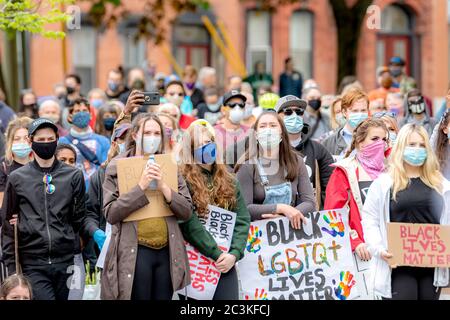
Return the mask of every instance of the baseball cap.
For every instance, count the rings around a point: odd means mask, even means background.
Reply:
[[[223,99],[223,105],[225,105],[229,102],[228,101],[234,98],[238,98],[242,99],[244,103],[245,103],[247,99],[240,91],[236,90],[232,90],[224,94]]]
[[[281,111],[286,107],[291,106],[295,106],[299,107],[303,109],[306,109],[308,103],[304,100],[297,97],[293,95],[288,95],[279,99],[277,103],[274,108],[277,113]]]
[[[404,60],[401,57],[395,56],[393,57],[392,57],[390,61],[390,65],[397,65],[404,66],[405,64]]]
[[[123,137],[132,126],[130,125],[132,124],[125,123],[120,125],[113,131],[111,138],[111,141],[114,141],[119,138]]]
[[[46,128],[50,128],[54,130],[57,135],[58,133],[58,129],[56,125],[50,120],[46,118],[38,118],[31,123],[28,130],[28,135],[31,136],[39,129]]]

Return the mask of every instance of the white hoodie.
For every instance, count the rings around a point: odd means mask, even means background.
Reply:
[[[379,176],[372,184],[370,188],[361,214],[362,220],[362,225],[365,239],[368,249],[372,256],[370,263],[370,268],[369,291],[376,297],[392,298],[391,285],[391,270],[387,262],[382,259],[380,254],[384,251],[388,251],[387,230],[387,225],[390,221],[390,190],[393,182],[391,177],[386,173]],[[450,182],[444,179],[443,186],[444,207],[441,216],[440,225],[450,225]],[[434,279],[433,286],[438,287],[448,286],[449,281],[449,268],[435,268]]]

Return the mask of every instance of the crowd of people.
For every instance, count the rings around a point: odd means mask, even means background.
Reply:
[[[449,224],[450,205],[450,90],[444,105],[433,108],[430,97],[425,96],[412,78],[405,74],[405,61],[394,56],[388,65],[377,69],[378,88],[366,91],[354,76],[344,77],[337,93],[325,95],[315,79],[304,79],[289,57],[285,61],[285,70],[279,77],[279,94],[272,91],[274,82],[263,63],[256,63],[254,73],[243,79],[238,76],[229,76],[225,88],[218,88],[215,68],[186,66],[181,77],[159,73],[149,80],[143,70],[134,67],[126,76],[120,67],[109,72],[106,89],[94,88],[85,95],[80,91],[82,79],[76,74],[67,75],[49,96],[38,97],[31,89],[22,92],[17,113],[0,100],[0,180],[2,271],[0,299],[24,299],[53,300],[81,299],[84,292],[67,286],[74,264],[83,269],[87,261],[94,267],[105,243],[109,226],[110,239],[101,275],[101,299],[167,300],[191,282],[185,241],[214,262],[221,273],[214,299],[239,300],[238,261],[243,258],[251,221],[285,216],[295,230],[306,222],[305,214],[324,209],[348,208],[352,251],[362,260],[371,261],[370,280],[373,295],[387,299],[439,299],[440,288],[449,285],[448,270],[411,267],[390,268],[386,222]],[[125,193],[119,193],[118,159],[171,153],[177,163],[178,190],[172,190],[164,180],[161,166],[154,162],[146,166],[136,186]],[[237,213],[229,251],[223,251],[201,222],[207,217],[209,204]],[[173,215],[129,222],[128,216],[150,204],[145,192],[151,185],[162,194]],[[144,92],[159,92],[160,104],[146,105]]]

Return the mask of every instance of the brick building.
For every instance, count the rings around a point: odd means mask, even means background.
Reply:
[[[283,68],[283,61],[288,55],[294,58],[296,68],[302,72],[305,78],[313,77],[327,94],[335,92],[337,79],[337,36],[333,13],[327,0],[300,0],[297,4],[279,7],[274,13],[257,11],[255,6],[235,0],[210,0],[212,6],[208,12],[200,13],[187,13],[177,17],[174,25],[167,25],[167,40],[165,44],[181,66],[188,63],[196,66],[211,65],[219,71],[219,81],[223,84],[227,76],[236,73],[217,47],[201,20],[202,14],[208,15],[213,23],[219,20],[224,22],[228,34],[249,73],[253,70],[253,64],[258,60],[263,60],[276,81]],[[406,59],[409,72],[418,79],[424,93],[434,98],[445,96],[449,81],[449,61],[447,0],[373,0],[381,14],[380,29],[367,28],[367,22],[363,23],[358,53],[357,76],[368,91],[376,86],[375,70],[393,55],[400,55]],[[132,40],[142,7],[139,0],[123,1],[132,14],[112,29],[97,30],[82,19],[81,30],[68,31],[66,56],[69,71],[81,73],[86,87],[106,88],[106,73],[121,63],[126,68],[145,65],[147,60],[157,65],[157,71],[172,73],[173,69],[163,47],[155,47],[150,41],[142,40],[136,43]],[[54,84],[62,80],[64,73],[62,49],[62,41],[45,39],[38,36],[27,37],[26,46],[29,51],[22,65],[25,70],[23,84],[33,87],[39,95],[49,94]],[[87,9],[85,2],[79,2],[83,12]],[[347,0],[351,3],[357,0]]]

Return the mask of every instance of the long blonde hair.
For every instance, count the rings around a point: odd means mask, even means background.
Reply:
[[[9,166],[12,163],[14,156],[12,152],[12,147],[14,139],[14,137],[16,133],[19,129],[24,129],[28,130],[29,125],[30,125],[33,120],[31,118],[27,117],[20,117],[9,122],[6,132],[5,157],[5,161]]]
[[[407,124],[399,131],[397,141],[393,148],[388,171],[393,181],[393,199],[396,200],[397,193],[407,188],[409,184],[409,179],[405,170],[403,157],[404,151],[407,145],[408,139],[414,132],[420,135],[424,140],[425,147],[427,152],[427,157],[424,164],[421,167],[420,178],[424,184],[442,194],[443,182],[443,177],[439,170],[439,164],[429,142],[429,136],[424,128],[415,124]]]

